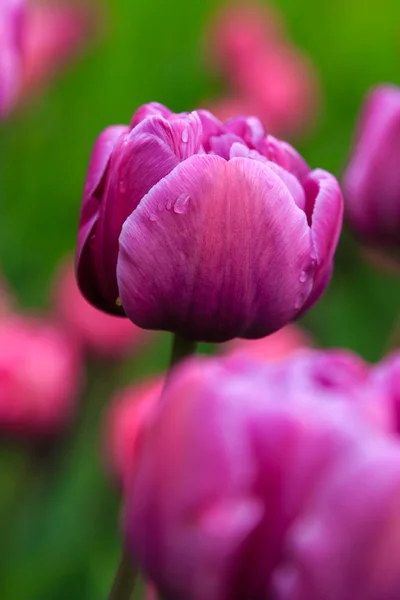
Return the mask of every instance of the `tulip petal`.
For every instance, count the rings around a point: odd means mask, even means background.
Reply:
[[[313,280],[311,235],[304,212],[298,208],[283,182],[266,164],[244,158],[234,158],[228,162],[217,156],[202,155],[189,158],[151,189],[125,223],[120,238],[120,250],[117,267],[118,286],[125,313],[139,326],[151,329],[168,329],[197,340],[224,341],[233,337],[261,337],[278,329],[297,314],[311,290]]]
[[[302,183],[306,194],[306,212],[311,225],[311,234],[314,246],[317,269],[313,290],[303,309],[306,310],[320,298],[330,279],[333,267],[333,258],[341,230],[343,215],[343,200],[340,188],[336,178],[329,173],[320,169],[311,172]]]
[[[97,222],[100,203],[97,196],[102,196],[98,193],[100,187],[104,182],[107,169],[111,155],[119,138],[129,130],[126,126],[119,125],[107,128],[98,136],[91,155],[84,190],[84,195],[81,209],[76,258],[79,285],[83,294],[89,301],[98,306],[102,305],[101,295],[94,291],[91,281],[92,277],[80,276],[81,272],[91,273],[91,248],[95,234],[95,227]]]
[[[169,109],[163,105],[157,102],[152,102],[143,105],[135,112],[133,116],[130,124],[131,128],[135,127],[142,121],[151,116],[157,115],[166,118],[170,117],[173,113]]]
[[[108,312],[117,312],[121,309],[115,304],[119,295],[116,277],[116,267],[118,255],[118,241],[122,225],[131,212],[135,210],[143,196],[178,164],[178,159],[168,146],[161,140],[154,136],[147,134],[136,134],[132,132],[129,137],[122,139],[114,154],[110,170],[111,176],[108,182],[99,211],[99,218],[96,230],[96,246],[95,261],[97,261],[97,272],[102,274],[99,278],[99,284],[103,295],[109,299]]]

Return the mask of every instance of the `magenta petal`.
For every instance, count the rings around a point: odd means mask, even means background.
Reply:
[[[266,139],[266,149],[264,152],[268,159],[274,162],[297,177],[301,183],[310,172],[310,168],[305,161],[291,145],[270,135]]]
[[[244,158],[235,158],[227,162],[219,157],[202,155],[189,158],[151,189],[125,223],[120,238],[120,250],[117,267],[118,286],[125,312],[139,326],[151,329],[168,329],[197,340],[222,341],[235,337],[261,337],[279,328],[299,312],[312,287],[312,243],[304,212],[297,207],[281,179],[267,165]]]
[[[150,117],[139,123],[131,133],[137,135],[146,133],[157,137],[161,140],[175,153],[179,160],[183,160],[199,152],[202,141],[202,126],[201,121],[197,113],[193,112],[182,117],[177,116],[173,119],[168,120],[158,115]]]
[[[166,118],[170,117],[173,114],[168,108],[161,104],[156,102],[152,102],[141,106],[134,114],[132,118],[130,126],[133,128],[146,118],[157,115]]]
[[[111,154],[119,138],[129,129],[125,126],[112,126],[103,131],[97,139],[93,149],[89,164],[87,176],[84,188],[84,195],[81,209],[76,258],[78,281],[82,292],[88,300],[97,305],[103,304],[98,293],[93,287],[93,272],[92,245],[94,241],[95,227],[98,217],[100,201],[95,194],[99,187],[103,184]],[[92,272],[91,278],[86,274]]]
[[[311,172],[306,178],[303,183],[306,195],[306,211],[308,218],[311,222],[311,234],[315,251],[315,256],[317,268],[313,290],[303,310],[308,308],[317,301],[325,289],[330,279],[333,267],[333,258],[340,234],[343,217],[343,200],[341,191],[336,178],[329,173],[320,169]]]
[[[111,163],[110,176],[99,211],[98,224],[96,230],[96,251],[95,258],[98,268],[97,272],[102,273],[99,282],[103,296],[109,299],[108,311],[117,313],[119,309],[115,303],[119,295],[116,277],[116,267],[119,247],[118,241],[122,226],[127,218],[135,209],[145,194],[178,164],[178,159],[168,146],[161,140],[148,134],[137,135],[131,132],[130,136],[122,139],[116,149]]]

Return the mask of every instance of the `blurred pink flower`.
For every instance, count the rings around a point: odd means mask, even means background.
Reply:
[[[28,11],[28,15],[24,35],[24,92],[28,92],[33,88],[41,85],[54,75],[62,68],[75,56],[79,55],[91,36],[94,23],[94,16],[89,10],[89,5],[67,2],[52,2],[48,0],[44,2],[31,2]]]
[[[239,355],[247,356],[260,361],[279,360],[287,357],[298,350],[311,346],[311,338],[306,332],[296,325],[287,325],[274,333],[266,337],[255,340],[235,339],[227,343],[223,347],[223,351],[230,354]]]
[[[97,28],[98,12],[86,2],[81,4],[66,1],[59,2],[48,0],[41,1],[31,0],[1,0],[0,7],[0,118],[6,117],[18,102],[31,99],[32,92],[40,88],[72,59],[80,53]]]
[[[105,446],[107,461],[113,474],[121,484],[124,489],[126,489],[133,475],[141,436],[148,419],[160,398],[164,382],[163,378],[153,378],[133,384],[124,390],[117,392],[107,408],[104,419]]]
[[[386,440],[366,436],[360,438],[337,462],[295,523],[287,533],[281,562],[273,577],[272,597],[277,600],[399,600],[400,593],[400,445]]]
[[[280,18],[272,9],[253,3],[247,4],[241,3],[235,6],[229,5],[219,13],[210,34],[209,44],[213,58],[209,62],[216,65],[228,85],[227,96],[216,102],[210,103],[218,118],[229,118],[237,114],[250,114],[258,117],[270,133],[277,135],[296,135],[309,129],[314,123],[320,107],[320,87],[315,69],[309,58],[290,41]]]
[[[208,360],[195,358],[179,366],[168,381],[157,411],[146,429],[135,474],[128,491],[124,527],[127,546],[146,574],[157,586],[162,597],[192,600],[259,600],[270,596],[272,580],[282,598],[318,600],[346,600],[351,598],[396,600],[400,593],[400,552],[389,554],[392,548],[399,549],[388,533],[390,524],[396,527],[400,506],[400,445],[365,419],[359,402],[355,402],[356,386],[342,383],[342,378],[333,377],[330,384],[329,363],[325,365],[328,390],[323,394],[324,385],[288,384],[284,377],[274,374],[278,363],[262,364],[242,361],[235,356]],[[301,515],[310,515],[316,526],[310,529],[316,540],[312,550],[321,569],[314,569],[306,551],[297,550],[297,523],[306,523]],[[289,571],[287,561],[309,594],[285,595],[280,582]],[[320,596],[310,588],[300,569],[305,564]],[[368,595],[369,591],[397,590],[398,596]],[[368,389],[358,386],[360,397],[369,393]],[[329,585],[341,593],[331,595]],[[386,557],[390,562],[384,571]]]
[[[23,62],[22,58],[23,38],[23,30],[25,23],[25,6],[26,2],[23,0],[1,0],[0,5],[0,119],[7,116],[13,107],[19,94],[22,78]]]
[[[95,308],[84,299],[77,285],[72,261],[66,261],[61,266],[54,283],[54,299],[56,315],[78,342],[89,351],[105,358],[116,357],[132,352],[154,336],[150,333],[141,329],[126,319],[109,315]]]
[[[20,434],[31,436],[53,434],[66,425],[74,412],[81,381],[81,357],[75,345],[67,333],[55,324],[38,318],[18,316],[0,320],[0,430],[7,434]]]

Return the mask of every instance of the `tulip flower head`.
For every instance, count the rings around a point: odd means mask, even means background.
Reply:
[[[343,178],[343,187],[345,196],[347,215],[350,225],[363,241],[398,254],[400,223],[400,171],[398,167],[400,152],[400,88],[389,85],[383,85],[375,88],[369,93],[365,101],[358,124],[356,139],[351,157]]]
[[[125,314],[140,327],[173,331],[189,339],[220,342],[236,337],[259,338],[275,331],[307,309],[320,297],[329,281],[342,220],[342,197],[336,178],[319,168],[313,172],[291,146],[267,135],[257,118],[238,117],[223,124],[207,111],[175,114],[157,103],[142,106],[135,114],[130,127],[112,126],[100,135],[94,147],[85,186],[78,240],[77,259],[78,282],[85,297],[97,307],[114,314]]]
[[[318,536],[319,562],[326,570],[312,572],[327,596],[283,596],[289,598],[333,598],[341,600],[352,596],[328,595],[330,576],[334,574],[325,558],[331,556],[342,566],[335,589],[345,589],[346,577],[353,584],[358,565],[362,572],[369,567],[375,550],[381,551],[382,560],[391,546],[379,547],[379,530],[368,524],[368,515],[382,525],[399,511],[384,513],[392,500],[397,507],[400,478],[400,447],[364,419],[357,402],[346,401],[346,387],[331,388],[329,395],[321,396],[319,388],[290,385],[274,374],[274,365],[266,366],[232,357],[214,359],[191,359],[176,369],[168,381],[157,411],[146,431],[135,473],[126,496],[124,530],[127,547],[148,578],[156,584],[162,597],[186,600],[257,600],[272,597],[272,585],[289,559],[293,530],[318,500],[323,506],[332,489],[337,495],[321,517],[322,533],[317,526],[309,532]],[[395,581],[399,593],[400,553],[392,554],[387,582],[383,563],[375,589],[385,590]],[[357,547],[367,529],[367,545],[358,556]],[[363,472],[368,476],[366,497],[361,483]],[[369,585],[361,578],[354,590],[364,589]],[[378,482],[384,487],[375,486],[373,472],[379,466]],[[337,536],[333,524],[344,515],[345,521],[339,523]],[[353,529],[349,518],[360,511]],[[351,556],[345,553],[347,535]],[[341,504],[339,494],[346,492]]]

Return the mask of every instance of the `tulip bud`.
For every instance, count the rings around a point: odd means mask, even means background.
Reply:
[[[67,424],[74,412],[77,399],[77,393],[81,379],[80,356],[74,344],[66,332],[55,324],[37,319],[22,317],[11,317],[0,321],[0,428],[3,433],[33,436],[54,434]]]
[[[141,108],[129,127],[115,126],[104,131],[95,144],[85,186],[78,241],[77,258],[78,283],[85,297],[96,306],[111,313],[125,314],[140,327],[173,331],[189,339],[219,343],[235,337],[258,338],[277,330],[311,306],[322,294],[330,278],[334,253],[341,227],[343,198],[334,176],[322,170],[311,171],[292,147],[265,134],[258,119],[238,117],[223,124],[206,111],[176,114],[159,105],[152,104]]]
[[[58,318],[65,326],[78,343],[85,349],[94,354],[106,358],[118,357],[138,349],[150,338],[149,333],[137,327],[128,320],[109,315],[93,307],[82,295],[77,285],[72,262],[65,262],[61,267],[54,284],[54,295],[55,311]]]
[[[356,138],[350,161],[343,178],[343,186],[349,223],[362,240],[390,251],[398,247],[400,224],[400,171],[398,167],[400,152],[400,89],[394,86],[384,85],[375,88],[369,93],[365,101],[358,124]]]
[[[226,357],[217,359],[192,359],[177,368],[169,378],[156,412],[146,428],[134,476],[127,491],[124,528],[127,547],[148,578],[155,583],[162,597],[186,600],[256,600],[269,597],[272,577],[281,563],[283,550],[290,531],[329,477],[336,478],[337,468],[346,474],[348,460],[357,461],[371,441],[381,438],[382,433],[364,418],[359,402],[347,397],[347,386],[332,386],[328,393],[321,395],[322,387],[288,385],[281,376],[275,376],[274,364],[267,366]],[[363,502],[363,487],[359,483],[351,497],[355,504]],[[400,460],[393,474],[395,486],[400,467]],[[359,386],[360,398],[371,392]],[[342,508],[332,506],[339,516]],[[391,455],[400,455],[397,446]],[[371,504],[371,515],[376,515]]]
[[[104,420],[105,424],[106,455],[111,471],[123,488],[127,489],[135,470],[139,448],[140,440],[149,417],[160,399],[164,383],[162,379],[150,379],[143,382],[134,384],[115,395],[107,409]]]

